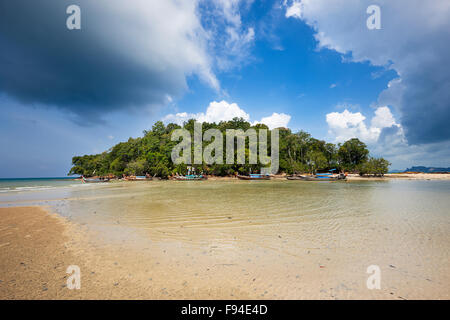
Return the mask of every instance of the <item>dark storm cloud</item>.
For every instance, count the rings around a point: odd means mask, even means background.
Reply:
[[[388,88],[380,95],[379,103],[394,105],[401,113],[401,123],[405,131],[405,136],[410,144],[419,144],[446,141],[450,139],[450,127],[448,123],[450,119],[450,44],[441,39],[450,38],[450,30],[443,30],[429,35],[427,40],[428,46],[423,45],[422,41],[415,41],[404,51],[409,51],[409,56],[399,63],[401,67],[400,78],[393,80]]]
[[[369,30],[366,26],[366,20],[370,17],[366,13],[367,6],[375,4],[373,0],[335,0],[331,6],[329,0],[299,1],[286,1],[289,6],[298,6],[297,14],[292,16],[301,19],[315,29],[319,47],[333,49],[343,54],[349,54],[352,61],[361,62],[368,61],[377,66],[384,66],[397,72],[399,78],[391,82],[389,87],[380,95],[379,104],[394,106],[401,116],[400,120],[409,144],[418,144],[440,142],[450,140],[450,75],[450,2],[446,0],[425,1],[421,0],[382,0],[376,1],[381,11],[381,28],[377,30]]]
[[[195,72],[212,83],[215,79],[209,70],[209,66],[202,47],[201,26],[196,23],[195,5],[177,9],[171,1],[160,2],[136,0],[131,3],[127,1],[90,1],[42,0],[38,1],[18,0],[0,0],[0,92],[14,97],[23,103],[34,103],[55,106],[75,114],[85,121],[96,121],[101,114],[122,108],[163,105],[169,96],[178,95],[186,88],[185,77]],[[66,26],[66,9],[71,3],[81,6],[81,30],[68,30]],[[171,14],[183,16],[187,24],[176,29],[170,25]],[[186,46],[191,54],[182,54]],[[156,12],[150,10],[153,3]],[[169,31],[164,35],[166,26]],[[174,48],[180,53],[173,53]]]
[[[450,50],[447,49],[447,57],[443,56],[433,64],[421,64],[423,69],[412,74],[406,74],[403,78],[403,82],[408,89],[404,91],[403,100],[401,105],[402,115],[402,124],[405,129],[405,135],[410,143],[416,144],[445,141],[450,139],[450,68]]]

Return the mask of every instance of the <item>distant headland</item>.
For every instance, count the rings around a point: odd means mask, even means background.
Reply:
[[[441,167],[432,167],[418,166],[414,166],[412,167],[407,169],[402,171],[403,170],[392,170],[391,173],[417,172],[420,173],[450,173],[450,167],[445,168]]]

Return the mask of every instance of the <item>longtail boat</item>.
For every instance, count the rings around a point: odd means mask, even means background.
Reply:
[[[150,176],[130,176],[123,178],[128,181],[149,181],[154,179]]]
[[[111,180],[108,178],[88,178],[82,177],[82,182],[85,183],[103,183],[108,182]]]
[[[237,175],[237,178],[243,180],[269,180],[271,179],[270,175],[254,174],[250,174],[249,176],[239,175]]]
[[[346,179],[345,175],[341,175],[333,176],[330,174],[317,174],[313,176],[300,176],[302,175],[296,176],[288,176],[287,179],[289,180],[293,180],[312,181],[331,181],[346,180]]]
[[[207,180],[207,177],[202,175],[187,175],[183,176],[174,176],[173,179],[179,181],[192,181]]]

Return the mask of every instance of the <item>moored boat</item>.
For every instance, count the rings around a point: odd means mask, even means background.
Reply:
[[[269,180],[271,179],[270,175],[254,174],[250,174],[249,176],[239,175],[237,175],[237,178],[241,180]]]
[[[149,181],[153,180],[153,177],[149,175],[145,175],[147,176],[132,176],[124,177],[124,180],[129,181]]]
[[[316,174],[318,175],[310,176],[300,176],[302,175],[294,176],[288,176],[287,179],[289,180],[293,180],[312,181],[333,181],[346,180],[346,179],[345,175],[341,174],[334,176],[330,174]]]
[[[111,180],[108,178],[88,178],[82,177],[82,182],[85,183],[103,183],[108,182]]]
[[[174,176],[173,179],[179,181],[192,181],[207,180],[207,177],[203,175],[189,175],[181,176],[177,175],[179,176]]]

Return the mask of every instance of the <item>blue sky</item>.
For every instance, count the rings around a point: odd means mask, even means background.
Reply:
[[[70,168],[72,156],[102,152],[120,141],[139,136],[157,120],[178,121],[191,117],[213,121],[227,120],[230,116],[244,114],[251,123],[263,120],[270,126],[284,125],[295,131],[304,130],[318,138],[337,143],[356,136],[366,142],[374,155],[385,157],[393,163],[392,168],[399,169],[414,165],[450,166],[449,146],[450,132],[444,122],[450,120],[449,87],[449,46],[441,39],[449,39],[448,2],[439,0],[429,4],[419,1],[406,12],[401,2],[375,1],[381,8],[382,30],[368,30],[366,25],[368,1],[285,0],[265,1],[236,0],[186,1],[181,4],[175,0],[159,1],[133,0],[134,6],[124,7],[123,1],[59,1],[41,0],[32,5],[23,0],[12,2],[1,0],[0,5],[0,133],[0,178],[17,177],[65,176]],[[67,30],[65,9],[71,3],[81,7],[81,30]],[[414,19],[426,13],[433,13],[433,24],[426,19]]]

